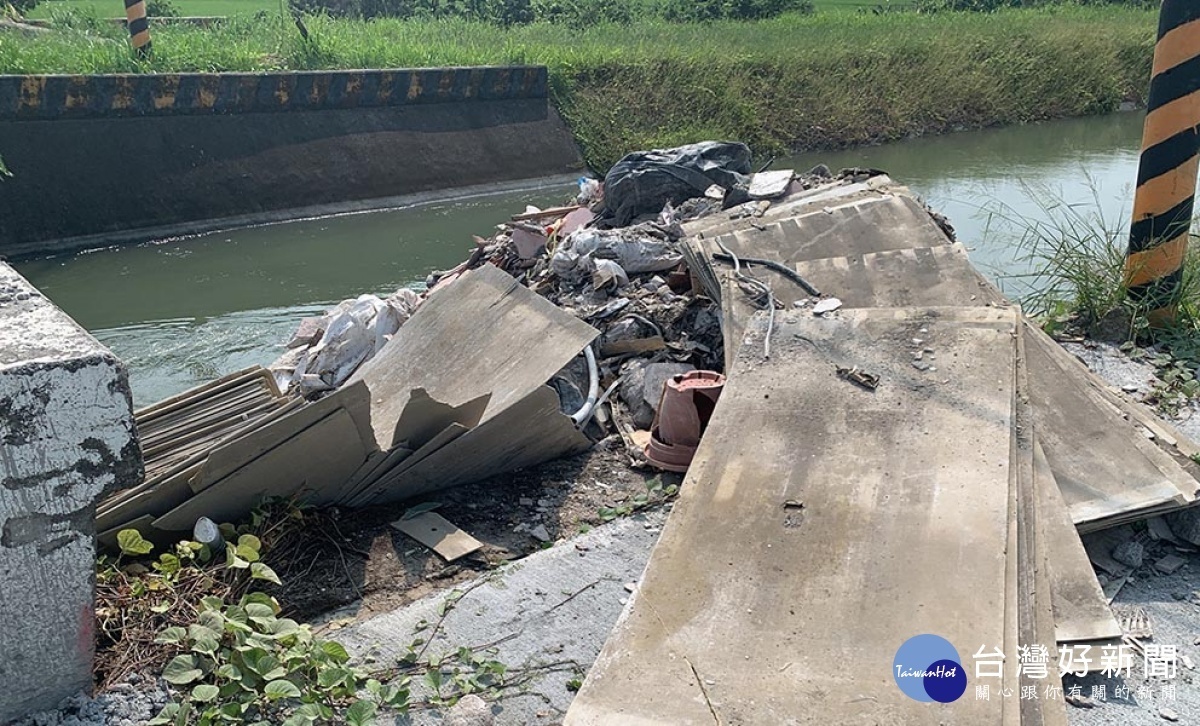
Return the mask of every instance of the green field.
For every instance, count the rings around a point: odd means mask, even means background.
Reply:
[[[122,29],[103,23],[82,24],[38,36],[9,36],[0,46],[0,73],[81,73],[376,68],[523,63],[548,65],[554,99],[593,166],[602,169],[629,150],[711,138],[744,139],[760,154],[882,142],[918,134],[1108,112],[1124,101],[1142,102],[1150,71],[1157,13],[1129,8],[1064,6],[993,13],[884,14],[831,12],[761,21],[673,24],[658,20],[577,29],[566,25],[536,24],[505,29],[463,20],[356,21],[309,18],[312,40],[304,43],[290,24],[236,19],[212,29],[164,25],[154,28],[154,57],[146,64],[134,60]]]

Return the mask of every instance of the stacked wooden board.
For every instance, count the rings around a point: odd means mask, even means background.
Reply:
[[[964,251],[905,189],[880,176],[855,184],[835,184],[792,196],[752,223],[712,217],[692,223],[687,257],[695,277],[723,307],[728,383],[642,581],[568,714],[567,723],[821,723],[1065,724],[1063,701],[1019,699],[1020,687],[1056,682],[1057,657],[1046,680],[1016,674],[1018,646],[1072,644],[1114,644],[1121,635],[1075,531],[1096,529],[1196,503],[1191,445],[1146,410],[1114,393],[1032,325],[971,267]],[[897,685],[890,669],[901,643],[919,634],[937,634],[955,645],[972,689],[945,705],[912,701]],[[779,262],[843,304],[836,312],[814,315],[808,295],[793,279],[763,266],[749,266],[782,307],[768,314],[739,287],[730,266],[714,259],[724,253]],[[995,649],[1007,656],[1000,678],[976,678],[974,654]],[[1008,698],[976,699],[976,684],[1011,693]]]
[[[542,298],[490,264],[470,272],[431,296],[388,344],[341,389],[313,404],[282,397],[268,372],[255,368],[185,393],[137,414],[139,433],[154,458],[147,459],[148,478],[139,486],[119,493],[101,506],[98,517],[102,540],[111,543],[121,528],[137,528],[144,536],[190,530],[201,516],[221,522],[239,519],[266,498],[286,498],[310,504],[355,506],[403,498],[535,464],[586,448],[590,442],[560,410],[559,396],[545,383],[593,340],[598,331]]]

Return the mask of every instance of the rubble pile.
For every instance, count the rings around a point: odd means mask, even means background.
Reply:
[[[288,351],[270,367],[283,391],[314,400],[337,389],[362,365],[372,359],[426,298],[444,291],[469,271],[488,265],[499,268],[530,289],[601,332],[594,348],[600,389],[616,396],[601,403],[585,430],[595,440],[613,432],[649,431],[667,378],[693,370],[724,370],[720,305],[704,293],[689,270],[683,252],[684,224],[724,211],[734,220],[761,217],[775,200],[835,180],[825,166],[800,175],[788,170],[751,172],[749,148],[739,143],[704,142],[675,149],[633,153],[614,166],[603,181],[580,178],[578,195],[567,205],[545,209],[530,207],[499,226],[490,237],[474,237],[475,246],[467,258],[452,269],[430,274],[423,294],[404,287],[385,300],[369,294],[343,302],[322,317],[305,319],[287,344]],[[580,357],[549,381],[559,394],[563,413],[576,413],[587,403],[592,383],[586,359]],[[641,448],[628,435],[625,440],[634,461],[641,461]]]

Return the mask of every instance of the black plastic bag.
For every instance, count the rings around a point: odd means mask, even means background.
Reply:
[[[713,183],[727,189],[744,188],[751,170],[751,151],[742,143],[707,141],[671,149],[634,152],[621,159],[609,171],[604,180],[604,209],[602,217],[609,226],[626,226],[638,215],[658,213],[668,202],[675,204],[703,195]]]

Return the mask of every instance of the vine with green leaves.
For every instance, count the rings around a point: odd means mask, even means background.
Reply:
[[[255,510],[249,522],[239,527],[220,525],[225,544],[216,549],[194,541],[181,541],[161,551],[134,529],[122,530],[116,539],[121,555],[100,557],[97,577],[99,630],[105,648],[103,689],[138,669],[159,672],[171,691],[171,701],[149,724],[153,726],[212,726],[218,724],[306,726],[319,723],[371,724],[382,708],[404,713],[412,709],[451,706],[470,692],[498,698],[505,689],[518,688],[539,672],[566,668],[577,674],[583,672],[574,663],[551,663],[511,674],[492,646],[462,647],[440,654],[428,652],[446,617],[470,589],[452,591],[443,598],[436,623],[421,623],[404,653],[388,665],[379,664],[370,652],[358,665],[341,644],[318,637],[309,626],[286,617],[278,599],[256,587],[280,586],[280,578],[262,559],[272,543],[289,543],[308,513],[284,502]]]

